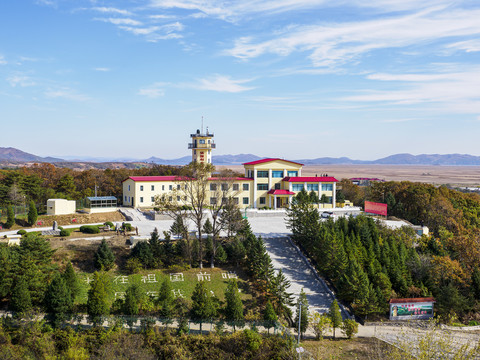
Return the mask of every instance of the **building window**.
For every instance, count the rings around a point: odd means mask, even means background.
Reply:
[[[216,205],[217,201],[216,197],[211,197],[210,200],[210,205]]]
[[[319,191],[319,185],[317,184],[307,184],[307,191]]]
[[[249,198],[247,197],[243,197],[243,203],[244,205],[248,205],[249,203]]]
[[[187,190],[188,189],[188,185],[185,185],[184,188],[184,190]]]
[[[127,201],[127,196],[124,196],[125,202]]]
[[[281,189],[281,184],[280,183],[276,183],[274,186],[275,189],[277,190]]]
[[[170,191],[173,190],[173,186],[171,185],[169,185],[169,189]]]
[[[302,191],[304,188],[304,184],[292,184],[292,191]]]
[[[222,184],[221,185],[221,190],[224,191],[228,191],[229,186],[227,185],[229,184],[224,183]]]
[[[232,190],[235,191],[239,191],[239,184],[233,184],[232,186]]]
[[[152,203],[156,201],[155,200],[153,196],[152,195],[151,200]]]
[[[260,197],[259,200],[260,204],[262,205],[266,204],[266,197]]]
[[[333,184],[322,184],[322,191],[333,191]]]
[[[205,144],[205,140],[204,139],[200,139],[199,142],[199,144]]]
[[[179,185],[177,185],[177,190],[180,190],[181,188],[181,186]]]
[[[177,196],[177,201],[180,201],[180,196]]]
[[[288,171],[288,177],[298,177],[298,171]]]
[[[269,172],[267,171],[257,171],[257,178],[268,178]]]
[[[243,189],[244,191],[248,191],[249,189],[249,184],[247,183],[248,184],[243,184]]]
[[[268,184],[257,184],[257,190],[268,190]]]
[[[247,177],[249,178],[253,178],[253,171],[251,170],[247,170]]]
[[[155,190],[155,186],[153,185],[151,185],[151,191],[154,191]]]
[[[226,197],[222,197],[222,205],[223,205],[227,204],[228,200],[228,198]]]
[[[165,185],[162,185],[162,191],[166,190],[165,189]]]
[[[169,198],[170,203],[171,202],[172,202],[173,199],[171,195]]]
[[[140,197],[140,203],[143,203],[143,197]]]
[[[130,185],[128,185],[128,191],[132,190],[130,189]]]
[[[143,191],[144,189],[143,185],[140,186],[140,191]]]
[[[210,191],[216,191],[217,189],[217,184],[210,184]]]
[[[239,204],[239,198],[238,197],[234,197],[233,200],[234,204],[237,205]]]
[[[284,176],[284,172],[282,171],[272,171],[272,178],[283,178]]]

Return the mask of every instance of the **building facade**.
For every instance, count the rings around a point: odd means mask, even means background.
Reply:
[[[223,179],[215,177],[208,178],[207,195],[210,205],[222,200],[217,197],[226,196],[231,197],[240,208],[270,208],[274,209],[288,207],[293,197],[302,190],[309,192],[313,191],[326,202],[320,205],[325,208],[335,208],[336,199],[335,195],[337,178],[331,177],[302,177],[302,170],[303,164],[276,158],[268,158],[243,164],[245,172],[243,177]],[[123,180],[123,194],[122,201],[123,205],[138,208],[150,208],[155,206],[155,200],[157,196],[164,196],[177,201],[182,201],[182,187],[186,183],[176,176],[134,176]],[[212,163],[212,150],[216,148],[212,135],[208,131],[204,134],[198,130],[195,134],[191,134],[192,142],[188,145],[192,152],[192,162]]]

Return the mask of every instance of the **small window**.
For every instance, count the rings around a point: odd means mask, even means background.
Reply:
[[[143,203],[143,197],[140,197],[140,203]]]
[[[152,203],[156,201],[155,200],[153,196],[152,195],[151,200]]]
[[[125,201],[127,201],[127,196],[124,196]]]
[[[180,199],[180,196],[177,196],[177,201],[180,201],[181,197]]]
[[[204,139],[200,139],[199,142],[199,144],[205,144],[205,140]]]
[[[165,189],[165,185],[162,185],[162,191],[166,190]]]
[[[211,197],[210,200],[210,205],[216,205],[217,201],[216,197]]]
[[[261,205],[267,204],[266,203],[266,197],[260,197],[260,199],[259,200]]]
[[[267,171],[257,171],[257,177],[260,178],[268,178],[269,172]]]
[[[173,186],[171,185],[169,185],[169,189],[170,191],[173,190]]]
[[[235,191],[239,191],[239,184],[233,184],[232,186],[232,190]]]
[[[172,200],[173,202],[173,199],[171,195],[169,198],[170,203]]]
[[[238,197],[234,197],[233,200],[234,204],[237,205],[239,204],[239,198]]]
[[[302,191],[304,188],[304,184],[292,184],[292,191]]]
[[[151,191],[154,191],[155,190],[155,186],[153,185],[151,185]]]
[[[184,190],[187,190],[188,189],[188,185],[185,185],[184,188]]]
[[[318,184],[307,184],[307,191],[318,191],[319,189],[319,188]]]
[[[224,183],[222,184],[221,185],[221,190],[224,191],[228,191],[229,186],[227,185],[229,184]]]
[[[216,191],[217,189],[217,184],[210,184],[210,191]]]
[[[272,177],[275,178],[283,178],[284,176],[283,177],[284,172],[282,171],[272,171]]]
[[[288,171],[288,177],[298,177],[298,171]]]
[[[333,191],[333,184],[322,184],[322,191]]]
[[[249,198],[247,197],[243,197],[243,203],[244,205],[248,205],[249,203]]]
[[[143,185],[140,186],[140,191],[143,191],[144,189]]]
[[[243,189],[244,191],[248,191],[249,189],[249,184],[247,183],[245,184],[243,184]]]
[[[276,183],[274,188],[277,190],[279,190],[281,188],[281,184],[280,183]]]
[[[128,191],[132,190],[131,189],[129,184],[128,187]]]
[[[257,184],[257,190],[268,190],[268,184]]]
[[[177,185],[177,190],[180,190],[181,189],[181,185]]]

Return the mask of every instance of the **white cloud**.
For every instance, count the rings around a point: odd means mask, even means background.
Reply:
[[[10,76],[6,79],[10,86],[15,87],[29,87],[34,86],[37,84],[31,78],[25,75],[14,75]]]
[[[131,12],[126,10],[110,7],[93,7],[92,10],[102,13],[108,13],[124,15],[131,15]]]
[[[7,61],[6,61],[4,56],[0,55],[0,65],[6,65],[7,63]]]
[[[93,69],[96,71],[103,72],[108,72],[112,70],[110,68],[102,67],[98,67]]]
[[[95,20],[107,22],[116,25],[122,25],[135,26],[139,26],[143,25],[142,22],[133,19],[127,18],[99,18],[95,19]]]
[[[389,48],[396,48],[429,43],[447,38],[461,36],[471,36],[480,34],[480,10],[476,9],[468,10],[446,10],[442,8],[433,8],[413,14],[373,20],[338,24],[330,24],[290,27],[281,32],[272,35],[270,40],[255,42],[252,37],[242,37],[236,40],[234,47],[223,53],[242,59],[254,58],[268,53],[283,56],[287,56],[294,52],[306,52],[310,54],[309,58],[315,67],[333,67],[353,60],[364,54],[375,50]]]
[[[164,96],[165,92],[163,88],[166,84],[164,83],[156,83],[148,87],[140,89],[138,93],[140,95],[145,96],[151,98],[158,98]]]
[[[480,52],[480,40],[478,39],[474,39],[472,40],[468,40],[454,43],[447,46],[447,48],[462,50],[468,53],[471,52]]]
[[[49,89],[45,92],[45,96],[49,98],[61,98],[69,100],[77,101],[82,102],[90,100],[91,99],[87,96],[82,94],[79,94],[73,90],[68,88],[62,88],[58,89]]]
[[[252,79],[239,79],[235,80],[227,76],[217,74],[211,77],[203,79],[198,79],[198,83],[187,85],[190,87],[201,90],[205,90],[221,92],[236,93],[251,90],[255,87],[249,87],[241,85],[252,81]]]
[[[180,38],[183,36],[177,32],[184,30],[182,29],[185,27],[179,22],[174,22],[176,23],[167,24],[160,26],[138,27],[124,26],[120,26],[121,29],[132,33],[139,36],[145,36],[148,41],[154,42],[160,40]]]

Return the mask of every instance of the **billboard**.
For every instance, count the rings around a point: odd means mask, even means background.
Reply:
[[[434,305],[433,302],[426,302],[410,303],[390,303],[390,320],[400,320],[423,319],[427,319],[433,317],[433,309]]]
[[[369,201],[365,201],[364,211],[367,213],[371,213],[381,215],[387,216],[387,204],[370,202]]]

